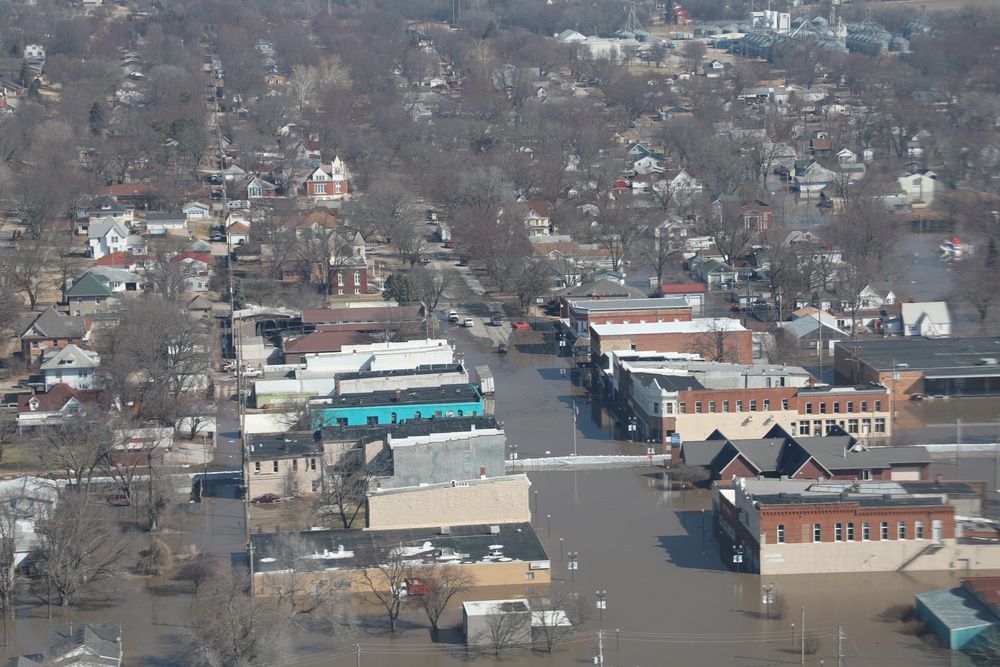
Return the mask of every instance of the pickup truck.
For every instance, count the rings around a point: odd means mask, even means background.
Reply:
[[[459,318],[458,314],[456,310],[450,310],[449,313],[448,318],[449,322],[458,322]]]
[[[258,377],[262,377],[263,374],[261,369],[252,366],[248,366],[243,369],[242,373],[243,377],[253,378]]]

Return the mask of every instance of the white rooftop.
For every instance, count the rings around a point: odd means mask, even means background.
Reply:
[[[729,333],[747,331],[738,320],[726,318],[718,318],[714,319],[697,319],[686,322],[642,322],[623,324],[592,324],[590,328],[599,336],[609,336],[634,334],[638,335],[645,334],[698,333],[713,334],[717,332],[724,332]]]

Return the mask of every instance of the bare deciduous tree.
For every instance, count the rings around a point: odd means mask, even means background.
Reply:
[[[541,642],[550,653],[556,645],[573,637],[577,627],[591,616],[591,606],[585,597],[569,592],[562,586],[553,583],[548,591],[542,591],[531,589],[527,592],[533,618],[532,627],[540,636]]]
[[[410,599],[412,603],[424,610],[435,634],[437,633],[441,616],[452,599],[466,592],[476,585],[476,578],[467,570],[459,566],[447,565],[431,565],[419,566],[412,569],[411,576],[414,580],[418,580],[424,585],[424,592],[417,594],[411,594]]]
[[[389,622],[390,631],[395,632],[397,620],[403,608],[405,583],[410,576],[411,569],[401,548],[397,545],[374,543],[354,550],[356,561],[359,565],[357,583],[361,590],[359,595],[365,602],[383,609]]]

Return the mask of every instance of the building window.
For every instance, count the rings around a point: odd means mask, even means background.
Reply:
[[[849,413],[853,413],[854,411],[854,405],[853,401],[848,401],[847,404],[847,410],[845,410]]]
[[[326,194],[326,183],[314,183],[314,190],[315,194],[320,195]]]
[[[686,403],[682,402],[680,402],[678,406],[678,410],[679,414],[686,414]]]
[[[709,401],[709,412],[711,413],[715,413],[716,411],[716,401]]]
[[[279,461],[276,460],[272,462],[273,473],[274,472],[276,473],[279,472]]]
[[[863,412],[867,412],[868,408],[867,401],[861,401],[860,406],[860,411]]]
[[[261,464],[259,461],[255,462],[254,463],[254,474],[260,474],[261,470]]]
[[[309,468],[311,471],[315,471],[317,467],[316,458],[311,458],[309,461]]]
[[[889,540],[889,526],[888,522],[884,521],[880,523],[880,540]]]
[[[902,520],[898,522],[897,531],[897,539],[902,540],[908,539],[907,538],[906,522]]]
[[[653,414],[658,414],[659,412],[659,404],[653,402],[652,407]]]
[[[839,542],[843,541],[843,523],[835,523],[835,542]]]
[[[789,402],[787,398],[782,398],[781,401],[781,409],[784,410],[788,410],[789,404]]]
[[[850,522],[846,524],[847,526],[846,541],[855,541],[855,536],[854,523]]]
[[[390,423],[392,424],[396,424],[397,422],[397,415],[394,411],[390,416]]]
[[[785,543],[785,528],[784,524],[779,524],[777,527],[777,543]]]
[[[361,292],[360,288],[356,287],[354,290],[354,294],[358,296]]]
[[[379,424],[378,420],[378,416],[368,416],[366,422],[367,420],[367,425],[372,426]]]
[[[803,421],[799,423],[799,434],[803,436],[810,436],[810,421]]]
[[[862,527],[862,541],[870,541],[870,522],[863,522]]]
[[[805,413],[808,414],[813,414],[813,405],[810,401],[805,404]]]
[[[336,418],[336,425],[339,427],[344,427],[348,426],[348,419],[345,417],[340,417]]]
[[[525,579],[528,580],[533,580],[535,577],[535,573],[530,571],[525,573]]]
[[[827,404],[824,402],[819,404],[819,413],[824,415],[827,411]]]
[[[695,413],[698,414],[702,413],[702,402],[700,401],[696,401],[695,404]]]
[[[875,418],[875,426],[874,431],[877,433],[886,433],[886,422],[885,418]]]
[[[337,275],[337,285],[339,286],[343,286],[344,284],[344,277],[343,272],[338,272]]]
[[[743,401],[741,400],[737,400],[736,403],[736,412],[742,412],[743,410]]]
[[[344,295],[344,289],[342,288],[338,288],[338,295]]]
[[[915,539],[920,540],[924,540],[924,526],[922,521],[915,521]]]
[[[769,399],[764,399],[763,402],[763,410],[765,411],[769,411],[770,409],[770,403]]]
[[[361,279],[361,273],[356,271],[354,274],[354,284],[356,285],[360,285]]]
[[[751,399],[749,403],[749,407],[750,411],[756,411],[757,409],[757,402],[755,399]]]
[[[722,411],[727,414],[730,410],[730,404],[728,400],[724,400],[722,403]]]
[[[665,414],[674,414],[674,403],[670,402],[665,403],[666,410]]]
[[[826,428],[824,432],[824,433],[828,434],[833,428],[836,424],[836,420],[826,420]]]
[[[881,402],[880,400],[876,400],[875,402],[874,400],[874,412],[881,412]]]
[[[861,471],[861,480],[864,481],[870,481],[872,478],[871,470],[869,469],[865,469]]]
[[[833,413],[840,413],[840,403],[838,402],[834,402],[833,405]]]
[[[292,467],[291,465],[292,472],[297,472],[298,470],[298,460],[296,459],[292,459]]]
[[[859,419],[853,418],[848,420],[848,432],[852,434],[857,434],[859,431]]]
[[[817,523],[813,523],[813,542],[822,542],[822,537],[821,524]]]

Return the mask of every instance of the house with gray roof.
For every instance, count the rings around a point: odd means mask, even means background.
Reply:
[[[86,274],[92,274],[98,277],[101,282],[105,283],[112,293],[129,292],[135,292],[139,291],[143,281],[138,274],[121,267],[107,266],[98,265],[91,268],[84,272]]]
[[[108,310],[113,293],[108,284],[92,273],[85,273],[67,290],[65,295],[69,310],[73,316],[78,317],[97,312],[104,312]]]
[[[123,655],[121,621],[110,621],[49,626],[46,635],[47,645],[44,664],[48,667],[120,667]]]
[[[128,249],[128,232],[124,222],[109,216],[96,223],[92,222],[88,227],[88,256],[95,260],[113,253],[124,252]]]
[[[100,358],[96,352],[82,349],[72,343],[51,354],[47,354],[41,364],[41,369],[44,374],[45,382],[45,390],[48,391],[57,384],[63,383],[75,389],[93,389],[95,385],[95,378],[96,370],[100,365]]]
[[[53,306],[40,313],[34,313],[22,319],[16,336],[21,340],[21,352],[23,359],[33,367],[47,351],[64,347],[69,344],[82,345],[87,335],[84,318],[80,317],[71,317],[58,311]]]

